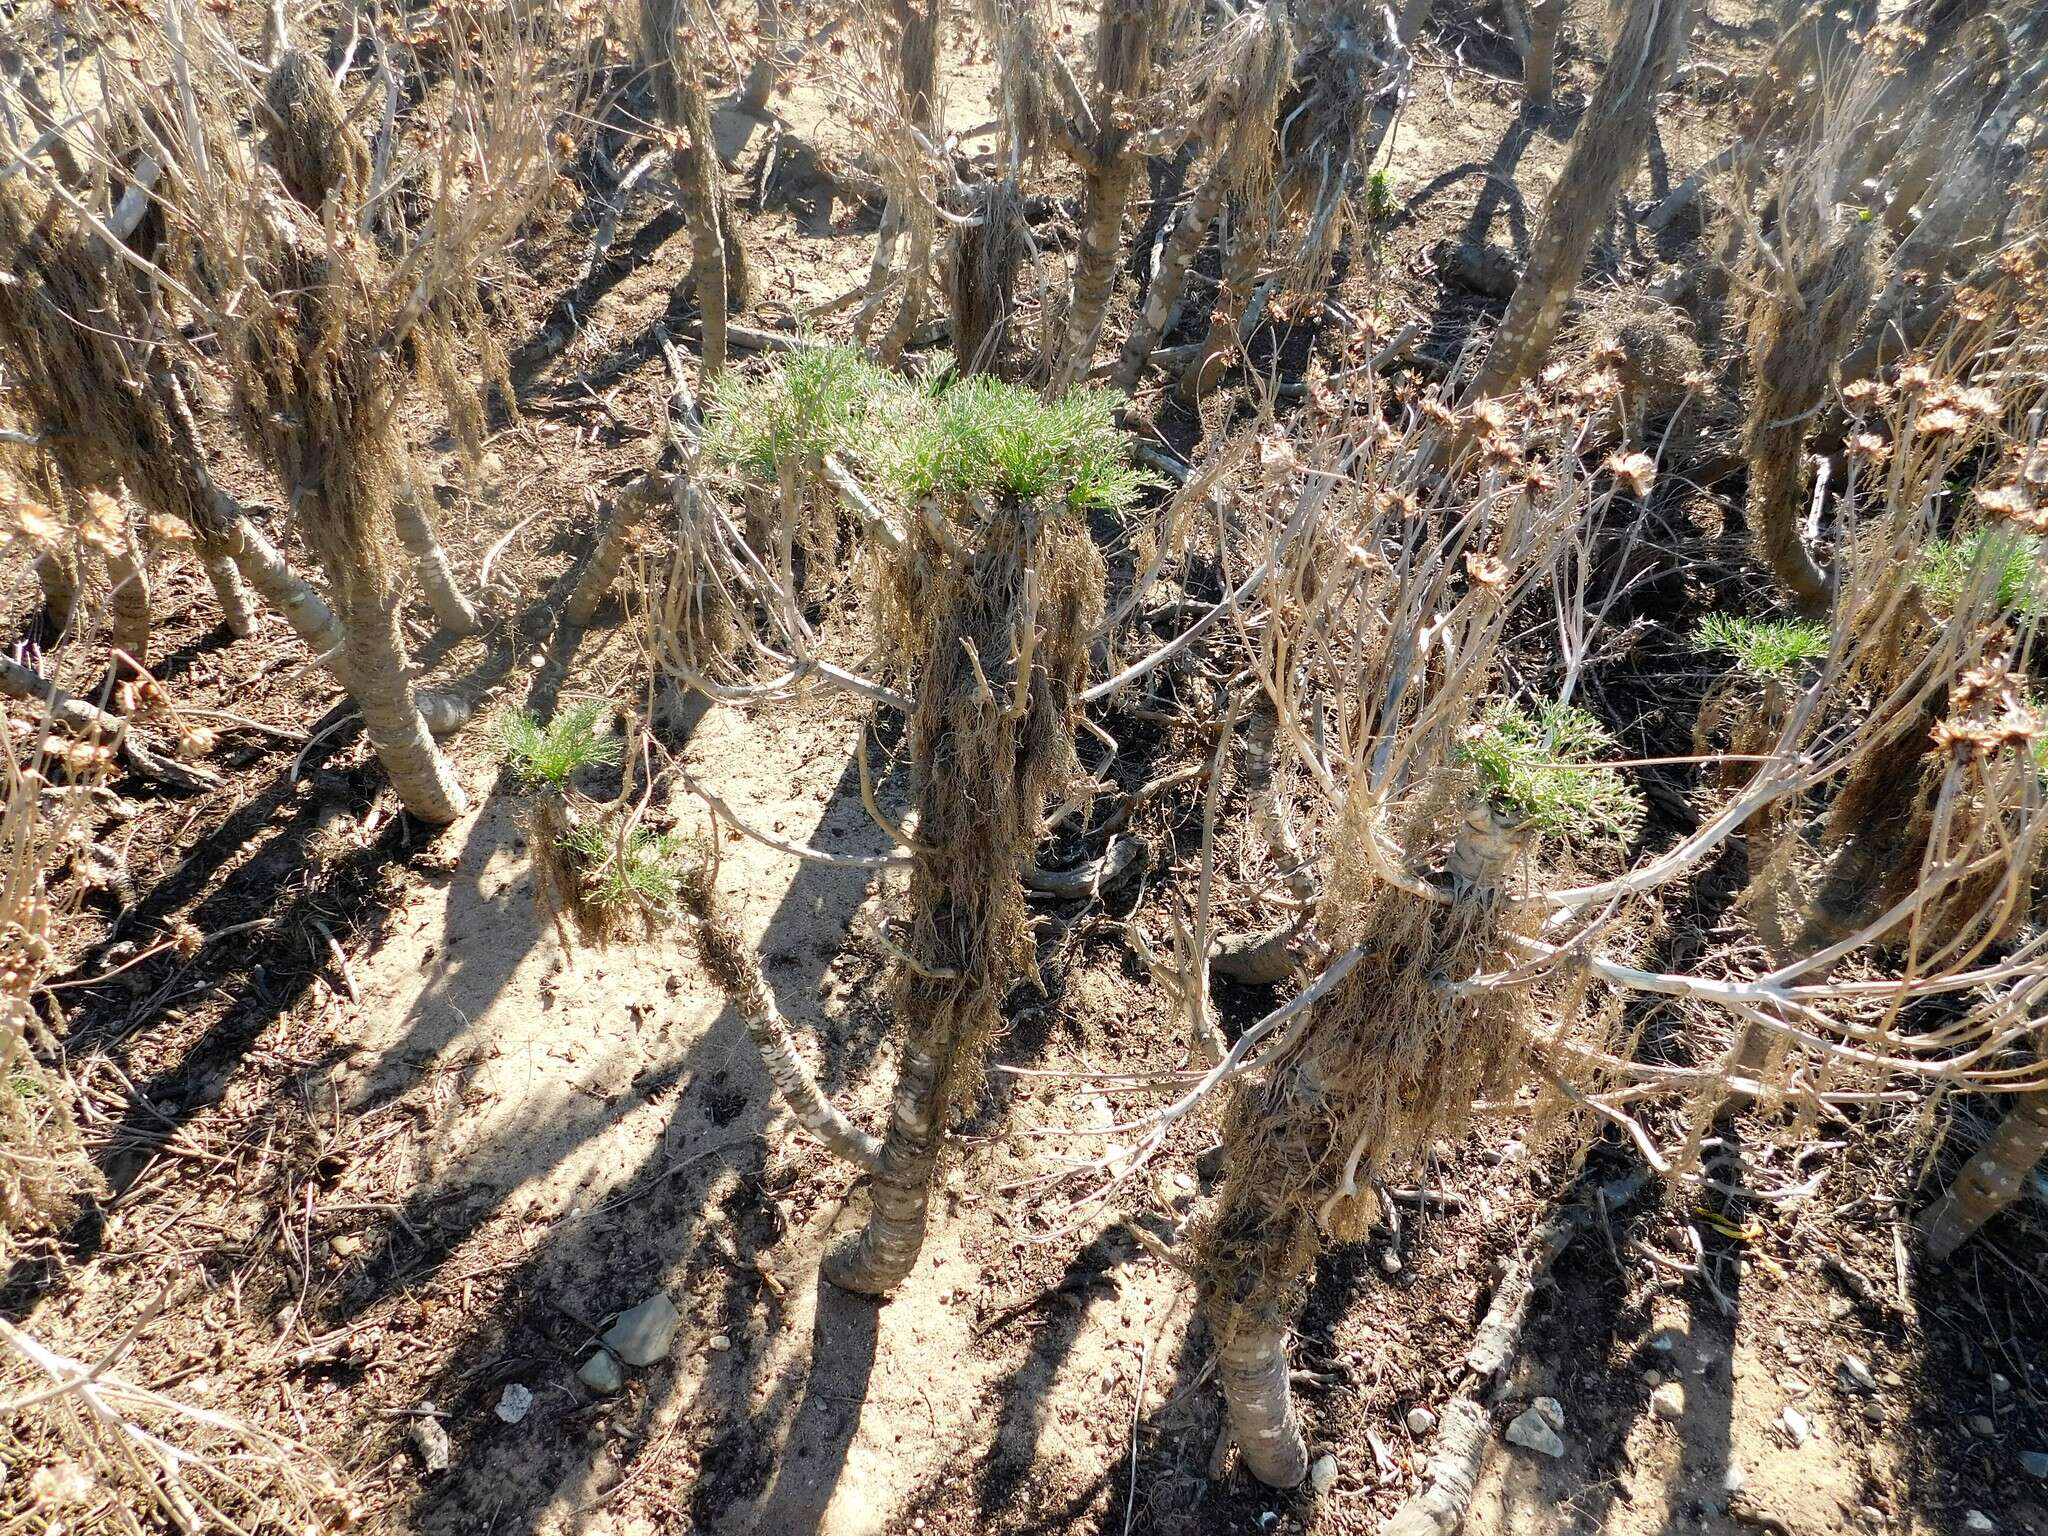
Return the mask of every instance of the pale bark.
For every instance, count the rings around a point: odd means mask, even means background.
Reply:
[[[672,157],[672,172],[691,235],[693,262],[691,279],[702,317],[703,376],[715,378],[726,366],[728,312],[746,307],[750,270],[734,224],[730,201],[717,155],[702,63],[685,40],[681,0],[641,0],[641,46],[661,122],[684,138]]]
[[[776,1004],[753,952],[714,917],[700,920],[699,941],[707,956],[707,967],[718,978],[760,1052],[768,1073],[792,1114],[837,1157],[864,1170],[875,1171],[881,1162],[882,1142],[854,1124],[827,1098],[798,1052],[792,1032]]]
[[[2048,1091],[2019,1094],[1995,1130],[1989,1143],[1966,1165],[1953,1186],[1922,1213],[1917,1224],[1932,1259],[1946,1260],[1981,1227],[2016,1200],[2033,1170],[2048,1158]]]
[[[858,1238],[827,1255],[823,1268],[826,1280],[842,1289],[868,1295],[885,1295],[907,1276],[920,1252],[927,1226],[930,1182],[942,1138],[944,1090],[956,1041],[912,1039],[905,1045],[890,1122],[872,1175],[870,1220]]]
[[[477,633],[483,625],[477,611],[461,590],[417,486],[410,493],[400,496],[394,506],[394,519],[399,538],[414,559],[417,576],[440,625],[451,634],[465,636]]]
[[[1565,8],[1563,0],[1537,0],[1531,8],[1531,28],[1530,45],[1525,60],[1525,94],[1528,101],[1539,108],[1549,106],[1552,97],[1556,48],[1561,31]]]
[[[1085,147],[1083,207],[1071,302],[1062,350],[1050,376],[1047,394],[1055,399],[1087,379],[1115,281],[1123,218],[1141,163],[1131,144],[1132,130],[1117,125],[1122,105],[1145,90],[1150,73],[1153,21],[1153,0],[1107,0],[1098,23],[1094,111],[1098,133]]]
[[[1218,1351],[1218,1369],[1233,1434],[1246,1469],[1267,1486],[1284,1489],[1298,1486],[1306,1475],[1309,1457],[1289,1386],[1285,1328],[1255,1325],[1240,1326]]]
[[[1525,270],[1467,399],[1479,399],[1506,393],[1535,373],[1553,339],[1599,229],[1608,216],[1624,184],[1646,152],[1658,95],[1686,38],[1691,20],[1691,0],[1630,0],[1617,41],[1572,143],[1566,162],[1546,200]]]
[[[71,735],[92,738],[115,747],[128,767],[140,775],[180,789],[199,791],[219,787],[223,780],[217,771],[176,759],[139,738],[123,717],[114,715],[48,681],[28,667],[0,655],[0,693],[47,707],[50,725]]]
[[[363,719],[365,732],[405,808],[420,820],[437,826],[453,822],[467,807],[466,797],[423,719],[403,647],[396,591],[365,595],[352,604],[345,622],[345,655],[351,695]]]
[[[1163,246],[1158,268],[1150,280],[1140,320],[1126,341],[1113,382],[1118,391],[1128,394],[1135,386],[1151,353],[1174,321],[1185,287],[1187,275],[1222,205],[1224,190],[1223,163],[1220,155],[1214,158]]]
[[[201,541],[199,549],[200,563],[221,606],[226,627],[236,638],[245,638],[255,632],[258,616],[253,599],[231,555],[208,541]]]
[[[125,527],[120,538],[109,543],[103,553],[110,589],[108,603],[110,645],[128,657],[137,668],[146,667],[151,633],[151,593],[145,556],[137,542],[132,520],[124,516]]]
[[[617,501],[595,544],[588,564],[580,576],[565,605],[564,616],[568,623],[581,627],[588,625],[616,583],[629,547],[631,531],[644,513],[645,503],[641,498],[622,495]]]
[[[70,549],[41,554],[37,557],[36,570],[44,596],[46,621],[51,629],[61,634],[69,631],[75,619],[78,595],[78,581],[74,554]]]

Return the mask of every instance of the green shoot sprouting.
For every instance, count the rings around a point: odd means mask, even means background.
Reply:
[[[1482,715],[1477,729],[1463,746],[1461,756],[1477,772],[1484,794],[1499,813],[1537,831],[1584,843],[1629,841],[1641,827],[1644,811],[1641,797],[1619,770],[1599,765],[1595,758],[1614,749],[1612,737],[1589,713],[1570,706],[1547,702],[1533,714],[1505,701],[1491,706]]]
[[[1819,623],[1795,620],[1759,620],[1718,612],[1707,615],[1695,630],[1691,644],[1695,651],[1725,653],[1733,658],[1739,670],[1760,681],[1789,677],[1803,664],[1826,657],[1832,646],[1828,629]]]
[[[1129,463],[1126,443],[1114,420],[1121,399],[1112,392],[1083,388],[1049,404],[1029,390],[982,375],[954,383],[937,396],[885,470],[900,494],[913,501],[928,495],[1004,494],[1028,501],[1058,493],[1072,510],[1120,510],[1131,504],[1151,480]]]
[[[892,407],[907,403],[916,392],[905,381],[854,347],[798,347],[775,369],[761,374],[728,373],[719,384],[707,411],[706,452],[714,459],[735,464],[748,473],[773,482],[785,458],[807,459],[829,453],[857,459],[868,442],[888,437],[882,423]]]
[[[1918,584],[1933,606],[1951,612],[1970,588],[1980,568],[1989,563],[1997,575],[1996,599],[2000,612],[2030,615],[2048,610],[2048,597],[2040,586],[2042,541],[2033,536],[2005,529],[1979,530],[1960,540],[1934,539],[1922,552]]]
[[[586,700],[570,705],[544,726],[527,710],[510,710],[498,719],[498,734],[503,754],[522,784],[529,788],[565,788],[576,771],[592,764],[615,765],[622,759],[622,741],[615,735],[600,733],[599,727],[611,710],[603,700]]]
[[[567,831],[560,844],[579,859],[588,874],[588,898],[607,909],[628,907],[665,912],[676,908],[687,876],[681,861],[688,841],[676,833],[634,828],[622,845],[610,821],[594,821]]]

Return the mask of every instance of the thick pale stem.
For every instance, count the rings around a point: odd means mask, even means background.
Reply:
[[[1488,398],[1510,391],[1536,371],[1556,332],[1597,233],[1648,144],[1655,101],[1687,35],[1691,17],[1691,0],[1630,0],[1614,49],[1576,134],[1565,165],[1548,196],[1525,270],[1467,398]]]
[[[1123,217],[1139,167],[1139,157],[1132,151],[1130,131],[1115,124],[1127,101],[1142,93],[1151,70],[1152,0],[1109,0],[1098,23],[1095,118],[1101,129],[1089,148],[1072,299],[1061,357],[1052,372],[1047,394],[1055,399],[1087,379],[1116,277]]]
[[[1307,1447],[1291,1395],[1285,1345],[1286,1329],[1273,1325],[1241,1323],[1218,1351],[1218,1371],[1233,1433],[1246,1469],[1267,1486],[1284,1489],[1299,1486],[1308,1471]]]
[[[791,1112],[839,1158],[865,1170],[876,1171],[882,1160],[882,1142],[852,1123],[828,1098],[797,1051],[793,1034],[776,1004],[752,952],[738,946],[728,946],[740,964],[725,966],[729,1001],[740,1014],[751,1037],[759,1049],[770,1076]]]
[[[49,628],[61,635],[69,631],[75,619],[78,595],[78,581],[74,554],[68,549],[39,555],[36,562],[37,575],[44,594],[45,616]]]
[[[1194,405],[1225,375],[1229,356],[1240,345],[1244,315],[1257,278],[1263,247],[1242,215],[1233,219],[1232,238],[1224,270],[1224,284],[1199,354],[1182,376],[1179,387],[1182,399]]]
[[[912,1041],[905,1046],[889,1128],[873,1171],[869,1222],[859,1238],[828,1255],[822,1268],[826,1279],[843,1290],[878,1296],[887,1294],[908,1275],[920,1252],[927,1228],[930,1183],[942,1137],[943,1087],[954,1043]]]
[[[109,639],[114,648],[126,654],[138,666],[146,665],[151,632],[151,593],[144,556],[130,527],[104,550],[109,587]]]
[[[671,166],[691,236],[693,256],[692,280],[702,316],[703,376],[716,377],[725,367],[728,348],[727,326],[729,310],[746,306],[748,283],[747,261],[737,237],[716,151],[703,70],[685,34],[680,0],[641,0],[642,46],[661,122],[682,134],[684,143],[675,151]]]
[[[1532,8],[1530,45],[1525,62],[1525,92],[1528,102],[1538,107],[1547,107],[1550,103],[1553,85],[1555,53],[1564,13],[1564,0],[1538,0]]]
[[[445,825],[457,819],[466,807],[466,797],[424,722],[404,653],[396,594],[368,596],[355,603],[346,626],[346,653],[351,694],[364,721],[365,731],[407,811],[428,824]]]
[[[414,559],[417,575],[440,625],[451,634],[465,636],[477,633],[482,627],[478,612],[461,591],[423,500],[417,493],[399,497],[394,506],[394,520],[401,541]]]
[[[564,615],[568,622],[579,627],[587,626],[617,581],[630,543],[631,530],[640,520],[645,504],[640,499],[622,497],[616,504],[593,549],[590,560],[565,604]]]
[[[1165,243],[1158,268],[1149,285],[1140,321],[1128,337],[1113,382],[1116,390],[1127,394],[1134,388],[1151,353],[1169,328],[1178,309],[1188,273],[1222,203],[1224,184],[1220,157],[1208,170]]]
[[[225,623],[231,634],[238,638],[246,638],[255,632],[258,615],[255,603],[230,553],[203,541],[199,553],[200,562],[221,606]]]
[[[1967,1164],[1953,1186],[1923,1212],[1917,1224],[1932,1259],[1946,1260],[1979,1229],[2016,1199],[2033,1169],[2048,1158],[2048,1092],[2022,1093],[2000,1122],[1988,1144]]]
[[[758,33],[763,49],[750,70],[739,94],[737,104],[742,111],[757,117],[764,115],[771,97],[785,69],[793,60],[783,41],[784,25],[777,0],[757,0]]]
[[[213,510],[222,521],[215,539],[263,600],[279,610],[293,630],[345,688],[349,686],[344,634],[338,616],[316,590],[294,572],[279,551],[244,513],[222,494],[215,491]]]

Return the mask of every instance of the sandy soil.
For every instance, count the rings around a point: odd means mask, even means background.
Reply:
[[[159,562],[162,674],[196,706],[231,710],[268,731],[224,726],[229,788],[189,800],[148,799],[94,833],[122,856],[130,897],[93,896],[65,935],[82,979],[186,921],[206,935],[261,918],[269,924],[66,991],[66,1033],[111,1206],[7,1277],[6,1315],[90,1358],[162,1301],[124,1365],[133,1376],[307,1437],[345,1471],[372,1531],[514,1534],[1371,1531],[1417,1483],[1431,1444],[1407,1414],[1440,1407],[1501,1263],[1571,1182],[1565,1161],[1483,1129],[1424,1172],[1458,1209],[1414,1212],[1320,1265],[1294,1349],[1312,1441],[1336,1466],[1328,1491],[1268,1492],[1224,1455],[1209,1341],[1182,1282],[1122,1221],[1165,1234],[1214,1188],[1213,1126],[1188,1123],[1148,1182],[1076,1227],[1061,1173],[1104,1143],[1069,1133],[1127,1108],[1077,1074],[1180,1065],[1178,1029],[1124,934],[1125,918],[1157,936],[1180,889],[1166,878],[1108,905],[1040,903],[1043,991],[1018,990],[985,1095],[959,1129],[926,1257],[886,1306],[819,1287],[817,1258],[866,1197],[783,1113],[741,1025],[674,934],[579,949],[536,914],[520,799],[477,729],[455,747],[473,811],[431,837],[397,815],[356,728],[274,621],[248,642],[224,636],[196,567],[174,552]],[[2000,1223],[1950,1269],[1923,1275],[1899,1245],[1922,1172],[1871,1119],[1821,1126],[1829,1152],[1804,1165],[1736,1162],[1760,1202],[1649,1197],[1568,1252],[1545,1291],[1497,1420],[1548,1394],[1565,1405],[1567,1455],[1554,1463],[1497,1442],[1482,1471],[1474,1533],[1956,1531],[1979,1509],[2002,1530],[2048,1532],[2043,1486],[2017,1458],[2048,1445],[2048,1229],[2038,1202]],[[495,437],[492,483],[443,508],[465,577],[499,541],[491,635],[426,653],[438,676],[482,679],[503,703],[642,698],[637,620],[615,611],[586,637],[550,627],[593,525],[586,498],[645,462],[669,381],[654,337],[689,258],[672,213],[648,199],[628,211],[609,265],[572,292],[594,218],[559,210],[542,233],[507,343],[569,338],[525,378],[527,422]],[[1522,249],[1591,77],[1595,17],[1578,8],[1552,114],[1522,114],[1503,46],[1469,27],[1431,47],[1390,165],[1400,210],[1377,268],[1345,279],[1351,307],[1426,322],[1430,352],[1450,356],[1490,303],[1440,285],[1425,256],[1438,239],[1479,236]],[[826,1085],[867,1126],[882,1123],[895,1066],[873,871],[801,862],[727,830],[719,880]],[[816,695],[747,711],[665,702],[664,741],[690,772],[776,838],[861,856],[885,847],[860,802],[852,705]],[[833,207],[801,169],[743,221],[765,278],[756,324],[826,302],[862,281],[875,216]],[[660,1292],[683,1312],[671,1355],[603,1398],[574,1375],[611,1316]],[[1719,147],[1725,108],[1694,100],[1679,107],[1637,196],[1653,198]],[[1201,728],[1128,722],[1127,787],[1214,750]],[[780,155],[853,153],[826,92],[804,84],[787,99]],[[1758,33],[1714,0],[1698,53],[1740,69]],[[1602,246],[1595,282],[1644,281],[1671,257],[1620,236]],[[744,190],[775,135],[728,111],[720,135]],[[957,58],[949,121],[985,122],[988,66]],[[1160,803],[1136,827],[1162,854],[1192,837],[1189,806]],[[424,1472],[411,1430],[431,1414],[453,1442],[449,1471]],[[8,579],[11,636],[35,622],[20,571]],[[1641,734],[1690,728],[1661,703],[1642,706]],[[1841,1387],[1844,1354],[1869,1364],[1874,1395]],[[1225,990],[1234,1028],[1272,1000]],[[858,656],[858,615],[840,615],[830,643]],[[1161,429],[1189,440],[1203,424],[1161,405]],[[511,1386],[533,1394],[516,1424],[496,1411]],[[667,811],[687,831],[705,824],[685,795]],[[1672,1380],[1684,1404],[1667,1420],[1651,1401]],[[901,812],[899,763],[881,793]]]

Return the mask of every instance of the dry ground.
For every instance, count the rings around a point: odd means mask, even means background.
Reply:
[[[1414,1484],[1429,1448],[1405,1416],[1440,1403],[1502,1260],[1570,1181],[1566,1165],[1491,1128],[1442,1153],[1425,1180],[1459,1208],[1416,1212],[1321,1264],[1295,1346],[1312,1440],[1338,1464],[1328,1492],[1269,1493],[1219,1457],[1209,1340],[1176,1276],[1111,1221],[1072,1230],[1048,1176],[1102,1142],[1039,1133],[1109,1120],[1126,1108],[1074,1074],[1180,1065],[1178,1030],[1122,933],[1173,899],[1158,883],[1095,907],[1041,903],[1045,991],[1019,990],[988,1091],[960,1137],[925,1260],[887,1306],[819,1288],[817,1258],[863,1197],[781,1111],[740,1024],[669,934],[600,951],[569,948],[535,914],[519,801],[478,728],[454,746],[474,810],[438,835],[397,816],[354,723],[274,620],[247,642],[220,631],[197,567],[172,554],[159,564],[160,673],[192,707],[223,710],[225,789],[195,798],[136,798],[94,829],[127,876],[68,922],[64,1036],[112,1196],[106,1212],[6,1276],[5,1312],[69,1353],[94,1358],[161,1299],[123,1368],[134,1377],[307,1437],[359,1490],[367,1529],[456,1533],[1370,1531]],[[1501,1418],[1546,1392],[1565,1403],[1567,1456],[1552,1464],[1500,1444],[1489,1457],[1471,1525],[1476,1532],[1960,1531],[1973,1509],[2010,1531],[2048,1532],[2047,1490],[2018,1457],[2048,1447],[2048,1226],[2038,1200],[2001,1221],[1945,1271],[1922,1274],[1906,1233],[1926,1127],[1824,1122],[1801,1161],[1745,1154],[1732,1124],[1714,1167],[1741,1195],[1647,1199],[1566,1255],[1544,1295]],[[543,713],[562,697],[638,698],[642,673],[630,614],[575,636],[549,627],[592,527],[584,493],[643,464],[668,381],[656,337],[688,260],[674,215],[644,199],[627,214],[609,263],[572,293],[594,215],[563,205],[527,245],[504,339],[524,352],[525,424],[497,434],[491,483],[443,509],[466,574],[498,541],[492,634],[428,657]],[[1428,52],[1391,166],[1398,213],[1374,269],[1346,277],[1353,310],[1428,321],[1431,350],[1449,356],[1488,304],[1441,288],[1421,253],[1464,232],[1524,244],[1591,77],[1592,14],[1576,17],[1557,111],[1522,114],[1502,47],[1470,27]],[[840,1101],[878,1126],[894,1069],[871,882],[860,870],[801,863],[729,834],[721,881]],[[753,711],[679,709],[665,735],[689,770],[776,836],[856,854],[882,846],[859,801],[853,709],[818,696]],[[866,269],[874,214],[835,208],[801,168],[746,218],[772,320],[852,288]],[[660,1290],[685,1317],[670,1359],[599,1399],[573,1376],[608,1317]],[[1192,1124],[1124,1212],[1183,1215],[1213,1186],[1212,1129]],[[1723,107],[1683,104],[1638,195],[1652,197],[1719,146]],[[1200,728],[1128,721],[1118,775],[1131,785],[1213,749]],[[1631,694],[1622,678],[1608,703],[1642,743],[1690,731],[1685,700]],[[1760,29],[1714,0],[1699,52],[1740,69]],[[1669,257],[1621,235],[1602,246],[1595,283],[1642,283]],[[844,153],[826,98],[806,87],[784,102],[790,137]],[[744,192],[771,133],[730,113],[720,120]],[[186,921],[206,935],[261,924],[94,979]],[[1137,825],[1161,853],[1194,837],[1187,807],[1158,804]],[[446,1425],[454,1466],[427,1476],[410,1435],[423,1414]],[[986,78],[958,59],[951,122],[984,123]],[[1705,933],[1728,896],[1703,887],[1678,916]],[[1685,1387],[1675,1423],[1651,1413],[1652,1373]],[[1877,1393],[1843,1391],[1836,1366],[1850,1352],[1869,1363]],[[34,630],[20,571],[9,577],[9,636]],[[1710,555],[1722,530],[1711,509],[1682,532]],[[518,1424],[493,1412],[508,1384],[534,1394]],[[1186,444],[1201,424],[1162,409],[1161,430]],[[0,1443],[15,1490],[30,1446]],[[1271,346],[1298,367],[1307,328]],[[1263,1000],[1225,997],[1240,1024]]]

